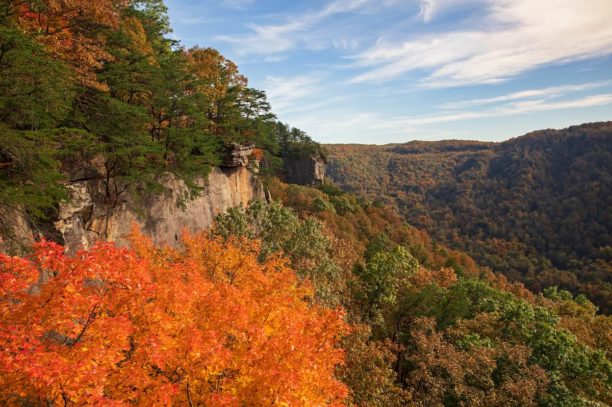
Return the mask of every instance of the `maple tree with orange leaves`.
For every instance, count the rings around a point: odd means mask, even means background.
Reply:
[[[274,256],[262,263],[257,260],[258,245],[254,243],[216,240],[205,235],[185,236],[183,250],[156,247],[141,234],[133,234],[131,250],[103,242],[70,258],[64,254],[62,246],[44,241],[36,244],[32,257],[21,258],[0,254],[0,403],[12,404],[32,402],[50,405],[92,404],[97,405],[237,405],[342,405],[347,393],[346,386],[334,378],[334,370],[345,358],[337,343],[348,331],[342,311],[324,308],[311,301],[313,293],[309,284],[298,280],[283,258]]]

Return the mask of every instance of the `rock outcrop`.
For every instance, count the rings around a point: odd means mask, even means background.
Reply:
[[[227,147],[225,152],[225,156],[222,163],[222,167],[230,168],[243,167],[249,165],[249,158],[253,151],[254,147],[253,145],[244,145],[233,143]]]
[[[326,162],[323,157],[315,156],[314,157],[294,158],[285,159],[284,164],[285,181],[288,183],[311,186],[321,185],[324,183],[326,166]]]
[[[246,204],[253,199],[264,199],[263,188],[255,176],[245,167],[214,169],[207,178],[198,181],[202,190],[196,198],[188,199],[189,189],[183,181],[169,175],[160,181],[168,192],[160,194],[154,194],[144,199],[127,194],[121,201],[113,205],[99,201],[99,197],[103,192],[104,187],[101,182],[81,181],[72,183],[68,186],[71,197],[70,201],[60,205],[59,218],[55,223],[56,229],[60,232],[67,251],[71,252],[81,247],[89,247],[97,241],[113,241],[120,245],[124,244],[133,224],[135,224],[157,244],[174,246],[179,244],[182,231],[197,232],[210,228],[216,215],[232,207]]]
[[[102,157],[97,157],[85,162],[63,162],[63,170],[70,180],[66,185],[70,198],[59,205],[57,217],[49,224],[45,226],[43,234],[63,244],[68,252],[72,253],[81,248],[89,248],[98,241],[112,241],[120,245],[126,245],[132,225],[136,225],[157,244],[175,246],[180,244],[181,234],[184,230],[193,233],[209,229],[212,225],[216,215],[236,206],[245,205],[254,199],[267,199],[263,187],[258,178],[259,164],[263,157],[263,152],[250,146],[234,144],[228,147],[225,158],[219,168],[214,168],[211,173],[196,182],[200,190],[196,198],[190,197],[190,189],[184,181],[170,174],[158,180],[165,192],[141,191],[137,194],[116,184],[112,178],[108,179]],[[0,215],[0,252],[17,252],[31,244],[38,232],[33,229],[23,214],[16,210],[5,209]],[[321,156],[285,159],[285,182],[303,185],[322,185],[325,177],[325,159]]]
[[[88,248],[98,241],[113,241],[120,245],[125,245],[133,224],[137,226],[157,244],[176,246],[180,243],[181,233],[185,230],[193,233],[209,229],[212,225],[216,215],[236,206],[245,205],[253,199],[265,199],[263,188],[256,174],[250,168],[254,165],[246,159],[240,158],[240,164],[213,169],[208,175],[195,182],[200,189],[196,197],[190,197],[190,190],[185,182],[172,175],[167,175],[158,181],[165,191],[133,193],[128,191],[123,192],[113,199],[108,198],[108,182],[103,175],[103,166],[94,160],[88,163],[73,163],[65,168],[71,181],[66,184],[70,199],[59,204],[58,216],[45,232],[64,245],[69,254],[81,248]],[[0,209],[0,251],[16,252],[32,243],[35,233],[23,215],[18,210]]]
[[[17,253],[22,251],[25,247],[29,246],[34,239],[34,235],[32,229],[29,225],[27,218],[24,213],[17,208],[11,208],[0,205],[0,252]]]

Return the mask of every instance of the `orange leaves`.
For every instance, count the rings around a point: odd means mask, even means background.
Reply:
[[[108,60],[112,57],[104,50],[105,36],[104,29],[116,27],[119,23],[121,10],[127,6],[127,0],[45,0],[41,1],[24,1],[17,10],[19,24],[23,29],[37,36],[39,40],[54,56],[59,58],[75,69],[80,83],[86,86],[105,90],[105,85],[98,82],[94,70],[100,67],[103,61]]]
[[[192,404],[234,405],[238,403],[307,405],[340,404],[346,395],[346,387],[333,377],[335,366],[343,361],[343,352],[337,348],[337,340],[348,331],[341,311],[327,309],[311,304],[312,288],[298,281],[283,259],[274,258],[263,264],[257,261],[258,246],[244,241],[223,243],[204,236],[185,236],[185,250],[157,249],[143,236],[134,234],[132,250],[101,244],[72,258],[65,257],[56,245],[39,243],[30,261],[0,256],[1,299],[0,318],[0,400],[39,399],[98,404],[133,402],[141,404]]]

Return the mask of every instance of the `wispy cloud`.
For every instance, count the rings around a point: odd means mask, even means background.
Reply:
[[[278,77],[268,76],[265,80],[265,87],[268,98],[275,112],[282,114],[298,104],[298,101],[318,93],[320,89],[321,80],[318,76],[314,75],[301,75],[294,77]]]
[[[404,141],[415,136],[421,139],[425,138],[438,139],[452,137],[457,137],[456,132],[447,133],[439,127],[445,123],[454,123],[480,119],[507,117],[549,111],[557,111],[575,109],[584,109],[599,106],[612,105],[612,93],[606,93],[568,100],[551,102],[543,99],[512,103],[499,107],[482,110],[449,111],[419,116],[387,116],[380,113],[362,113],[354,114],[344,117],[337,112],[330,112],[328,116],[314,115],[302,117],[296,121],[298,126],[307,129],[314,134],[323,135],[334,134],[337,142],[354,142],[354,134],[369,134],[371,142],[378,144],[395,141]]]
[[[526,101],[511,103],[505,106],[482,110],[472,111],[446,112],[424,116],[396,118],[396,124],[402,123],[408,126],[422,125],[445,122],[452,122],[471,119],[508,116],[546,111],[560,110],[578,108],[583,108],[608,105],[612,104],[612,93],[588,96],[571,100],[557,101],[551,102],[545,99]]]
[[[435,12],[436,6],[436,0],[422,0],[421,3],[420,7],[419,16],[423,21],[427,22],[431,20]]]
[[[244,9],[246,8],[253,3],[254,3],[255,0],[222,0],[222,4],[227,7],[235,9]]]
[[[443,109],[458,109],[470,107],[494,104],[525,99],[540,98],[551,98],[560,96],[609,86],[612,82],[607,81],[581,84],[557,86],[544,88],[525,90],[488,98],[474,99],[456,102],[446,103],[440,106]]]
[[[336,0],[321,9],[308,11],[300,15],[292,16],[284,22],[279,24],[258,25],[254,24],[248,26],[250,33],[242,35],[227,35],[217,36],[216,40],[231,44],[240,55],[254,54],[259,55],[265,55],[281,53],[291,49],[303,40],[305,32],[328,18],[338,14],[354,12],[373,0]],[[331,39],[331,44],[341,47],[356,44],[350,40],[340,39]]]
[[[454,31],[425,35],[402,41],[379,40],[373,47],[355,56],[357,65],[368,70],[352,78],[351,83],[389,80],[411,71],[423,70],[429,73],[422,81],[422,85],[428,87],[440,87],[501,82],[523,72],[554,63],[562,63],[612,54],[612,7],[609,0],[482,0],[488,11],[478,29]],[[420,16],[424,20],[430,20],[439,7],[445,5],[435,0],[423,0]]]
[[[420,7],[418,16],[422,21],[426,23],[430,22],[440,15],[448,12],[453,11],[459,7],[464,7],[473,4],[485,4],[491,0],[420,0]]]

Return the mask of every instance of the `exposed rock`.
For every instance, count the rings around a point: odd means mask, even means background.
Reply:
[[[67,187],[70,197],[68,201],[60,204],[57,220],[44,233],[64,245],[70,254],[81,248],[88,248],[98,241],[112,241],[124,246],[134,223],[157,244],[175,246],[179,244],[182,231],[199,232],[210,228],[216,215],[232,207],[243,205],[254,199],[266,199],[263,188],[257,177],[259,165],[264,153],[250,146],[234,144],[228,151],[228,155],[223,168],[214,168],[208,177],[197,182],[202,189],[196,198],[189,199],[189,188],[182,180],[169,175],[160,181],[167,193],[133,194],[127,191],[120,193],[121,187],[105,177],[104,161],[94,158],[86,162],[66,162],[62,168],[69,180]],[[26,247],[34,241],[34,234],[25,217],[16,210],[9,211],[6,207],[0,214],[0,228],[0,251],[16,251],[15,247]],[[319,185],[323,183],[325,172],[325,163],[323,157],[313,157],[285,161],[286,178],[288,182],[304,185]]]
[[[210,228],[216,215],[232,207],[243,205],[254,199],[265,199],[263,188],[256,176],[245,167],[213,169],[206,179],[201,179],[198,183],[202,189],[195,199],[188,199],[189,189],[181,179],[168,175],[160,183],[167,189],[167,193],[152,193],[147,199],[124,192],[120,198],[109,204],[106,194],[105,180],[92,168],[69,174],[72,180],[67,186],[70,197],[68,201],[60,204],[58,218],[49,231],[65,246],[67,252],[72,253],[81,248],[89,248],[97,241],[113,241],[120,245],[124,245],[134,223],[157,244],[176,246],[180,241],[181,233],[186,230],[192,233],[203,231]],[[18,253],[34,241],[34,234],[26,218],[19,210],[0,207],[0,252]]]
[[[226,148],[226,153],[222,165],[224,167],[234,168],[237,167],[244,167],[248,165],[249,161],[249,157],[253,150],[253,145],[244,145],[233,143]]]
[[[248,158],[248,164],[247,166],[253,174],[260,174],[261,169],[261,165],[264,160],[265,155],[263,150],[258,148],[253,148]]]
[[[315,157],[295,158],[285,159],[284,163],[285,181],[291,183],[302,185],[322,185],[325,177],[326,163],[323,157]]]
[[[27,219],[23,213],[16,208],[12,208],[0,205],[0,252],[11,253],[20,253],[24,251],[23,249],[30,245],[34,239],[34,234],[28,223]]]
[[[264,199],[263,188],[253,174],[245,167],[224,170],[214,169],[206,180],[201,180],[200,185],[203,189],[196,199],[183,199],[188,193],[188,189],[184,182],[172,176],[168,176],[161,183],[170,191],[166,194],[156,194],[143,201],[126,194],[125,198],[113,206],[102,202],[99,198],[104,183],[92,181],[78,181],[69,185],[71,200],[67,203],[60,205],[60,216],[55,225],[63,237],[65,247],[68,252],[72,252],[81,247],[88,248],[98,240],[113,241],[120,245],[124,245],[134,223],[157,244],[176,246],[180,241],[180,236],[183,230],[193,233],[208,229],[212,225],[214,216],[232,207],[246,204],[253,199]]]

